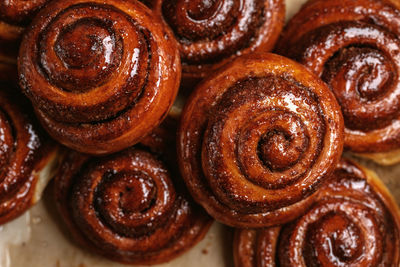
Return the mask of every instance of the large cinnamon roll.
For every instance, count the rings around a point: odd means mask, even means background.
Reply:
[[[40,199],[41,194],[45,186],[51,177],[55,168],[57,161],[57,145],[49,140],[32,117],[32,113],[29,108],[29,102],[22,96],[9,92],[2,83],[0,90],[0,195],[0,224],[3,224],[11,220],[20,215]]]
[[[70,152],[65,158],[56,178],[55,188],[57,203],[62,215],[77,241],[94,252],[116,261],[134,264],[156,264],[169,261],[191,248],[205,236],[212,221],[210,217],[185,194],[184,189],[176,178],[174,168],[161,157],[167,147],[169,151],[173,150],[165,137],[172,134],[164,135],[164,129],[153,132],[146,140],[146,144],[152,147],[131,148],[106,157],[96,158],[74,152]]]
[[[274,54],[254,54],[238,58],[201,83],[190,97],[184,109],[178,134],[178,157],[181,171],[187,185],[193,196],[214,218],[228,225],[240,227],[258,227],[278,224],[289,221],[304,209],[312,199],[308,198],[332,172],[340,158],[343,145],[343,120],[339,106],[327,86],[304,67],[290,60]]]
[[[400,214],[397,204],[378,177],[372,172],[347,160],[341,162],[335,172],[331,181],[319,189],[313,205],[305,214],[295,221],[284,226],[265,229],[253,230],[248,229],[236,230],[234,244],[235,267],[288,266],[370,266],[400,266]]]
[[[183,86],[192,89],[194,84],[230,60],[241,54],[246,54],[252,52],[266,52],[272,49],[279,35],[284,23],[285,9],[284,0],[206,0],[194,0],[190,1],[182,0],[155,0],[153,4],[157,14],[162,17],[173,31],[175,38],[179,44],[179,48],[182,60],[183,72]]]
[[[400,161],[400,25],[400,3],[395,1],[377,0],[346,0],[342,1],[328,0],[314,0],[308,2],[288,24],[277,47],[281,53],[299,61],[323,79],[329,86],[334,93],[342,109],[344,115],[346,131],[345,140],[345,149],[369,157],[383,164],[392,164]]]
[[[21,86],[33,103],[37,114],[45,129],[58,141],[69,147],[84,153],[97,154],[105,154],[121,150],[134,144],[150,132],[164,119],[176,96],[180,80],[180,61],[178,51],[167,29],[152,14],[150,10],[138,1],[130,1],[112,0],[105,2],[101,0],[67,0],[51,2],[40,12],[25,35],[21,46],[19,62],[19,78]]]

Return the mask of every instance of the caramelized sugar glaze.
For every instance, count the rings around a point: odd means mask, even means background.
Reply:
[[[289,23],[283,33],[277,47],[281,53],[294,59],[303,64],[323,79],[329,86],[334,93],[342,109],[346,125],[345,148],[355,153],[384,153],[400,150],[400,16],[399,3],[382,0],[346,0],[342,1],[326,0],[314,0],[306,3],[300,11]]]
[[[181,172],[192,195],[214,218],[228,225],[240,227],[258,227],[283,223],[295,218],[311,201],[309,197],[334,169],[341,155],[343,144],[343,119],[338,105],[333,95],[325,84],[300,65],[288,59],[272,54],[254,54],[238,58],[201,83],[188,100],[184,109],[178,134],[178,156]]]
[[[24,38],[21,46],[19,64],[19,76],[20,84],[26,94],[32,101],[39,119],[45,128],[56,140],[69,147],[84,153],[105,154],[121,150],[138,142],[159,124],[163,120],[174,101],[180,83],[180,61],[178,51],[167,30],[142,3],[135,1],[110,0],[105,3],[101,0],[90,1],[82,0],[52,1],[39,13]]]
[[[246,54],[252,52],[266,52],[272,49],[284,24],[285,9],[283,0],[193,0],[189,1],[183,0],[153,0],[153,6],[155,11],[174,32],[174,38],[178,41],[183,67],[183,87],[192,90],[195,83],[214,71],[225,63],[241,54]]]
[[[106,157],[96,158],[70,151],[66,156],[56,178],[55,189],[57,203],[61,213],[77,241],[94,252],[119,262],[135,264],[156,264],[166,262],[178,256],[188,250],[203,238],[207,232],[212,222],[211,218],[204,212],[201,207],[196,205],[186,193],[178,175],[174,153],[174,135],[176,127],[168,121],[144,139],[144,143],[115,154]]]
[[[48,140],[49,138],[38,128],[38,124],[33,117],[30,108],[29,102],[21,96],[13,93],[1,84],[0,93],[0,199],[0,224],[5,223],[20,215],[33,204],[37,186],[39,179],[44,179],[40,176],[42,170],[54,159],[56,152],[56,144]]]
[[[5,81],[15,81],[17,76],[16,64],[19,44],[26,26],[30,23],[34,16],[49,0],[0,0],[0,80]]]
[[[308,211],[295,221],[280,227],[256,230],[236,230],[234,244],[234,252],[235,266],[239,267],[286,266],[379,266],[398,266],[400,262],[400,221],[399,210],[396,203],[381,181],[372,172],[344,159],[339,165],[330,181],[322,186],[318,191],[314,203]]]

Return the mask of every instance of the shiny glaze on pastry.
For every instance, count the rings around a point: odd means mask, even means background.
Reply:
[[[178,136],[178,158],[182,175],[195,200],[201,204],[213,217],[225,224],[238,227],[259,227],[283,223],[295,218],[307,205],[311,200],[307,198],[315,191],[323,180],[332,173],[340,157],[343,145],[343,120],[338,103],[327,86],[304,67],[286,58],[272,54],[254,54],[238,58],[202,82],[189,98],[183,111]]]
[[[48,0],[0,0],[0,81],[10,81],[15,82],[17,79],[17,70],[16,63],[18,52],[18,48],[25,28],[39,10]]]
[[[53,166],[56,161],[56,156],[57,146],[54,142],[48,141],[49,137],[38,127],[38,123],[32,117],[32,112],[29,107],[29,103],[23,96],[12,93],[10,89],[6,85],[2,84],[0,90],[0,195],[0,224],[4,224],[20,215],[37,202],[43,188],[42,184],[47,182],[50,177]]]
[[[288,24],[277,47],[281,53],[299,61],[323,79],[329,86],[334,93],[342,109],[346,126],[345,148],[356,153],[387,153],[400,149],[400,17],[400,2],[380,0],[346,0],[342,1],[328,0],[314,0],[307,3]]]
[[[14,43],[18,41],[21,37],[26,25],[32,20],[34,16],[49,0],[0,0],[0,42],[7,42]]]
[[[255,52],[266,52],[272,49],[284,24],[285,8],[283,0],[195,0],[188,1],[183,0],[154,0],[154,11],[160,15],[173,31],[175,38],[179,44],[179,48],[182,60],[183,72],[183,86],[192,91],[194,84],[230,60],[240,55]]]
[[[32,101],[40,121],[52,137],[63,144],[81,152],[93,154],[106,154],[121,150],[138,142],[158,125],[167,114],[176,96],[180,80],[180,60],[176,45],[169,37],[170,33],[152,14],[142,3],[135,1],[112,0],[105,2],[101,0],[67,0],[51,2],[40,12],[25,35],[21,46],[19,62],[19,76],[20,84],[26,94]]]
[[[145,146],[141,143],[135,148],[131,148],[106,157],[96,158],[73,152],[67,154],[56,178],[55,188],[57,203],[62,215],[74,236],[80,243],[94,252],[105,256],[112,260],[125,263],[150,265],[170,261],[185,252],[199,242],[206,234],[212,222],[211,218],[186,194],[176,170],[171,164],[176,157],[172,158],[167,152],[173,151],[174,137],[175,131],[166,132],[170,125],[163,124],[149,136],[145,138]]]
[[[292,266],[300,267],[305,266],[370,266],[400,266],[400,214],[397,204],[383,184],[374,173],[349,161],[345,160],[340,163],[331,181],[318,190],[315,202],[309,210],[297,220],[281,227],[255,230],[248,229],[236,230],[234,244],[235,267]]]

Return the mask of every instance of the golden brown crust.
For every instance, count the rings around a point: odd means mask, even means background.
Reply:
[[[81,0],[52,1],[38,15],[24,37],[21,47],[19,62],[19,75],[20,85],[33,103],[37,114],[45,129],[57,140],[67,146],[81,152],[95,154],[106,154],[121,150],[138,142],[161,122],[167,114],[176,96],[180,80],[180,64],[178,51],[174,42],[166,40],[170,34],[143,4],[135,1],[110,0],[105,3],[101,0],[88,1]]]
[[[244,0],[234,1],[230,0],[214,1],[194,0],[190,1],[178,0],[155,0],[153,5],[155,11],[174,32],[174,36],[178,43],[182,60],[183,72],[182,86],[191,91],[197,82],[239,55],[247,54],[253,52],[267,52],[272,49],[284,25],[285,9],[284,0]]]
[[[311,200],[307,198],[334,169],[341,156],[343,141],[343,120],[336,100],[325,84],[300,65],[288,59],[272,54],[254,54],[238,58],[201,83],[188,100],[184,109],[178,134],[178,157],[180,168],[186,183],[193,196],[214,218],[228,225],[240,227],[258,227],[274,225],[294,219],[307,205]]]
[[[3,84],[0,93],[0,163],[1,167],[0,180],[0,224],[4,224],[20,215],[30,207],[37,201],[36,194],[38,179],[42,179],[41,174],[42,170],[46,168],[48,164],[55,160],[57,145],[49,140],[48,136],[41,131],[32,115],[28,102],[24,97],[10,91]]]
[[[80,243],[94,252],[119,262],[134,264],[156,264],[170,261],[185,252],[199,242],[206,234],[212,222],[211,218],[198,206],[190,199],[179,184],[179,179],[172,179],[175,171],[170,160],[166,165],[161,158],[171,159],[170,155],[166,155],[166,150],[170,151],[174,142],[170,143],[171,139],[167,137],[176,131],[164,132],[164,123],[161,130],[156,129],[146,140],[146,148],[132,148],[107,157],[95,158],[74,152],[68,153],[56,179],[55,188],[57,203],[62,215],[74,236]]]
[[[374,0],[346,0],[342,1],[328,0],[314,0],[306,3],[287,25],[277,46],[279,52],[296,60],[303,64],[323,79],[329,86],[334,93],[342,109],[346,125],[345,148],[359,154],[387,153],[400,148],[400,56],[398,52],[400,48],[400,12],[398,1]]]
[[[331,180],[316,192],[315,202],[311,208],[296,221],[280,227],[258,230],[237,230],[235,234],[234,249],[235,267],[290,266],[398,266],[400,262],[400,213],[397,204],[384,185],[374,173],[348,160],[343,160],[339,165]]]

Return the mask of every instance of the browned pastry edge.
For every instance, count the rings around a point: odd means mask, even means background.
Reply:
[[[322,181],[331,174],[340,158],[343,144],[343,122],[339,107],[333,95],[325,84],[300,65],[290,60],[274,54],[254,54],[238,58],[201,83],[187,101],[183,111],[178,134],[178,157],[181,173],[194,199],[204,207],[211,216],[225,224],[238,227],[262,227],[284,223],[297,217],[313,201],[309,196],[317,189]]]
[[[0,182],[0,224],[4,224],[19,216],[39,200],[44,184],[49,180],[57,164],[57,157],[58,145],[52,141],[48,137],[39,126],[32,114],[33,113],[27,100],[21,95],[12,91],[8,85],[1,84],[0,95],[0,163],[1,167]]]
[[[335,260],[343,266],[382,266],[397,266],[400,262],[400,253],[398,249],[400,245],[400,212],[396,202],[388,190],[375,173],[349,160],[342,160],[332,179],[317,192],[314,205],[301,217],[294,222],[282,226],[257,230],[247,229],[236,229],[233,254],[236,267],[289,266],[337,266],[333,263],[311,262],[313,257],[328,258]],[[329,242],[330,246],[322,247],[316,236],[326,237],[325,242]],[[363,253],[372,245],[375,250],[372,254]],[[363,262],[368,256],[376,262]],[[343,184],[347,184],[347,190],[343,188]],[[360,214],[356,211],[360,209],[364,209]],[[319,210],[320,214],[315,211]]]

